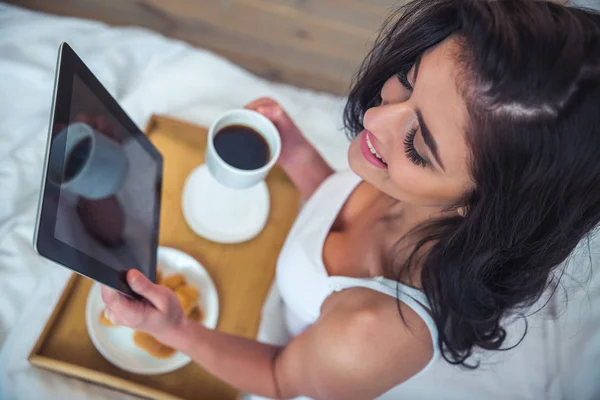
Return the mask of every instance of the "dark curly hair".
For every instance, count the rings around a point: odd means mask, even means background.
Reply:
[[[378,106],[382,87],[388,78],[396,74],[406,74],[419,56],[427,49],[452,36],[462,45],[457,58],[462,71],[456,84],[467,105],[470,122],[465,135],[470,148],[470,169],[475,188],[453,207],[466,207],[466,215],[429,221],[411,232],[418,241],[408,258],[389,267],[396,277],[419,264],[422,287],[432,305],[432,315],[440,332],[438,344],[447,362],[473,368],[479,365],[468,360],[476,347],[488,350],[502,350],[506,332],[502,325],[506,317],[517,314],[537,301],[556,277],[557,268],[600,221],[600,15],[590,10],[575,9],[544,1],[524,0],[485,1],[481,0],[416,0],[405,5],[389,19],[354,80],[344,115],[345,125],[351,137],[363,130],[362,117],[369,108]]]

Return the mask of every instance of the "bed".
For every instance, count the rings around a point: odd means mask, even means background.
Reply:
[[[68,271],[54,267],[35,254],[31,244],[49,115],[57,49],[60,42],[68,41],[138,125],[143,127],[152,114],[163,114],[206,126],[223,111],[242,106],[258,96],[273,96],[286,107],[310,140],[335,169],[346,168],[347,140],[342,130],[341,113],[345,99],[336,96],[269,82],[254,76],[223,58],[141,28],[109,27],[103,23],[39,13],[0,3],[0,194],[0,399],[127,399],[133,397],[32,367],[27,362],[27,356],[70,275]],[[447,365],[439,364],[439,384],[448,386],[448,399],[505,398],[590,399],[600,398],[600,386],[595,369],[600,363],[600,274],[595,272],[600,264],[600,240],[592,239],[574,253],[564,286],[544,309],[530,318],[530,332],[518,350],[498,355],[484,368],[475,372],[458,372]],[[521,328],[517,320],[510,330],[512,337],[518,336]],[[569,294],[568,306],[561,305]]]

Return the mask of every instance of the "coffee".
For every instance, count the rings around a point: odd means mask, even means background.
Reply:
[[[231,125],[223,128],[216,133],[213,140],[214,146],[217,153],[226,163],[236,168],[244,170],[253,170],[258,169],[266,165],[269,161],[271,156],[269,146],[264,137],[259,133],[247,126],[243,125]]]
[[[67,182],[77,175],[83,167],[87,161],[91,151],[92,143],[91,138],[87,137],[82,140],[76,144],[68,156],[67,156],[64,169],[63,182]]]

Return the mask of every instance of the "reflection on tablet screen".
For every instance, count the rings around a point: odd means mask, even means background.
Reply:
[[[69,122],[53,139],[52,146],[64,146],[65,152],[52,152],[61,155],[61,159],[50,158],[48,166],[48,180],[60,187],[54,237],[118,271],[137,268],[147,275],[151,267],[153,238],[159,197],[156,193],[161,173],[159,164],[111,113],[79,77],[74,75],[71,98],[78,100],[71,103]]]

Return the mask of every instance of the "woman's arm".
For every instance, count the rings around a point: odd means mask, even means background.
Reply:
[[[283,348],[208,329],[201,325],[186,320],[174,294],[168,289],[151,283],[139,271],[131,270],[127,277],[132,289],[148,300],[143,302],[132,300],[106,288],[101,291],[107,307],[109,319],[116,323],[147,332],[163,343],[184,352],[205,369],[241,391],[274,398],[290,398],[303,395],[316,399],[357,399],[374,398],[418,372],[431,357],[431,340],[424,324],[409,307],[403,308],[406,325],[399,316],[395,298],[365,289],[350,289],[330,296],[324,305],[318,321]]]
[[[256,394],[270,398],[287,397],[276,388],[274,372],[274,365],[277,355],[284,349],[281,347],[265,344],[249,339],[209,329],[198,323],[188,321],[160,340],[165,344],[186,354],[205,369],[222,380],[244,392]]]
[[[301,193],[303,200],[307,200],[326,178],[335,172],[304,136],[286,112],[275,100],[268,98],[260,98],[248,104],[246,108],[259,112],[271,120],[279,131],[282,141],[282,150],[278,163],[283,169]]]
[[[312,145],[308,144],[306,147],[297,149],[295,153],[279,163],[300,192],[303,200],[308,200],[325,179],[334,173],[334,171]]]

